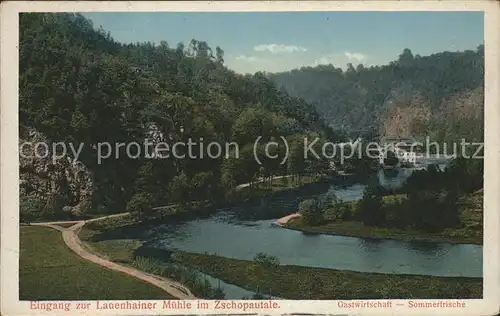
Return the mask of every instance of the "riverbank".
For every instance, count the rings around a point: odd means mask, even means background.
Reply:
[[[235,190],[222,201],[194,201],[180,205],[159,206],[154,208],[149,217],[143,216],[140,218],[130,218],[128,223],[138,225],[141,223],[145,224],[163,222],[167,222],[173,220],[185,220],[201,218],[205,218],[214,214],[221,210],[244,205],[249,205],[253,203],[260,203],[264,200],[270,200],[274,198],[291,194],[305,190],[315,190],[316,186],[321,186],[348,179],[354,180],[355,175],[337,176],[329,176],[309,175],[300,177],[287,175],[288,176],[276,176],[271,180],[267,180],[259,179],[252,183],[246,183],[238,185]]]
[[[143,255],[144,249],[143,243],[138,239],[133,238],[128,240],[123,231],[133,231],[135,225],[141,225],[141,222],[131,215],[126,215],[118,218],[112,218],[90,223],[81,229],[78,236],[86,249],[104,259],[114,263],[118,263],[123,266],[138,270],[143,272],[158,279],[172,280],[180,288],[189,288],[189,294],[204,299],[223,299],[225,294],[218,288],[208,283],[206,279],[201,278],[197,275],[195,270],[167,262],[161,262],[152,257],[146,248],[147,255]]]
[[[291,214],[278,219],[276,222],[279,226],[283,226],[287,224],[290,221],[294,219],[297,219],[301,217],[301,214],[299,213],[293,213]]]
[[[368,227],[359,222],[352,221],[336,222],[331,222],[317,226],[311,226],[306,224],[299,218],[295,218],[280,226],[284,228],[306,233],[339,236],[364,238],[368,239],[391,240],[428,242],[433,243],[466,244],[483,245],[483,239],[476,236],[460,236],[460,230],[447,230],[442,233],[432,234],[414,230],[405,230],[392,228]]]
[[[483,195],[481,190],[462,199],[459,205],[460,213],[460,225],[455,228],[450,228],[438,233],[430,233],[409,229],[403,229],[388,227],[366,226],[361,222],[350,220],[327,219],[318,225],[311,225],[306,223],[301,216],[292,214],[284,217],[278,220],[279,226],[285,228],[308,233],[354,237],[376,239],[388,239],[408,241],[416,241],[437,243],[468,244],[483,245]],[[345,202],[354,217],[354,211],[357,202],[356,201]],[[384,201],[394,201],[397,195],[384,197]]]
[[[450,298],[461,299],[482,298],[482,278],[441,277],[354,272],[354,271],[259,263],[251,261],[231,259],[214,255],[177,252],[172,257],[179,262],[193,267],[204,273],[214,276],[228,283],[234,284],[246,289],[276,296],[286,299],[329,299],[333,300],[352,299],[428,299]]]
[[[470,260],[469,254],[475,257],[474,251],[467,247],[461,250],[449,249],[443,253],[437,248],[430,249],[413,248],[412,244],[395,245],[391,243],[385,244],[364,244],[360,239],[302,237],[287,230],[269,227],[270,221],[266,221],[267,227],[263,227],[266,236],[275,236],[271,239],[256,238],[260,231],[240,226],[230,228],[230,237],[221,239],[213,235],[219,232],[226,236],[224,229],[209,219],[200,221],[211,224],[188,228],[193,222],[181,224],[180,236],[173,232],[178,225],[160,225],[136,228],[126,224],[126,217],[88,224],[80,233],[80,238],[102,255],[114,262],[126,262],[138,269],[154,274],[159,273],[171,278],[183,278],[181,282],[190,288],[197,297],[204,298],[202,291],[198,292],[197,287],[204,282],[203,275],[193,284],[186,283],[194,273],[188,270],[172,268],[172,254],[176,249],[201,254],[207,251],[211,254],[220,254],[228,258],[250,260],[260,252],[266,252],[274,255],[288,265],[306,269],[322,269],[355,273],[357,275],[386,275],[398,277],[407,277],[396,273],[419,274],[418,279],[436,279],[432,275],[481,277],[482,273],[477,271],[475,259]],[[206,270],[198,269],[202,272],[229,284],[233,284],[250,292],[259,292],[255,287],[246,287],[230,278],[222,278]],[[223,240],[232,240],[228,238],[235,238],[235,243],[248,250],[240,251],[236,249],[228,252],[218,241]],[[191,247],[189,239],[191,234],[202,235],[194,243],[203,243],[201,247]],[[265,291],[261,288],[260,293],[283,297],[273,290]],[[372,259],[365,263],[356,261],[359,256]],[[202,241],[210,239],[220,245],[216,247]],[[166,249],[158,244],[162,239],[168,242]],[[253,241],[263,245],[254,247],[249,244]],[[270,247],[264,243],[273,240],[274,246]],[[389,256],[378,255],[382,253],[393,253]],[[297,243],[304,243],[302,248],[297,247]],[[319,248],[324,250],[313,250],[310,246]],[[235,273],[247,273],[241,269]],[[176,243],[177,238],[181,239],[181,244]],[[289,256],[293,256],[297,260],[290,260]],[[182,246],[182,240],[189,244]],[[200,229],[209,233],[201,234]],[[295,285],[286,280],[286,284]],[[217,283],[211,283],[217,289]],[[286,277],[294,278],[293,274]],[[361,243],[362,248],[356,248]],[[429,260],[436,263],[429,264]],[[246,239],[250,242],[241,242]],[[371,282],[369,279],[362,282]],[[444,277],[449,280],[454,278]]]
[[[20,226],[20,233],[19,295],[21,300],[59,300],[63,299],[70,300],[159,299],[172,298],[161,289],[143,281],[116,271],[109,270],[91,262],[86,261],[67,248],[59,231],[50,228],[30,226]]]

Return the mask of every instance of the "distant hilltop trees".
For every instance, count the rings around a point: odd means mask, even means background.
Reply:
[[[300,97],[314,104],[318,110],[332,126],[348,130],[367,130],[380,135],[398,135],[429,136],[437,141],[450,140],[465,137],[471,139],[482,139],[483,132],[484,92],[484,46],[480,45],[474,50],[468,50],[461,52],[444,52],[426,56],[415,55],[408,49],[404,49],[398,59],[386,65],[366,67],[362,65],[355,66],[350,63],[345,71],[332,65],[321,65],[314,67],[304,67],[283,73],[269,74],[269,78],[275,81],[279,87],[294,96]]]

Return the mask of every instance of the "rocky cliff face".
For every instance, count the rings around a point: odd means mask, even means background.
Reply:
[[[93,190],[92,176],[88,169],[82,164],[78,162],[73,162],[73,158],[68,156],[53,161],[52,142],[46,138],[43,134],[32,128],[21,128],[19,139],[20,161],[20,194],[21,206],[23,201],[27,200],[36,201],[37,205],[41,205],[41,212],[48,216],[57,214],[66,213],[65,215],[81,215],[87,211],[90,206]],[[46,144],[48,146],[43,145],[35,146],[40,143]],[[49,149],[48,153],[46,150],[47,146]]]
[[[464,136],[470,140],[478,140],[482,138],[483,131],[484,103],[484,93],[482,87],[465,92],[456,94],[444,100],[433,109],[429,102],[417,94],[409,95],[395,94],[388,99],[381,112],[379,113],[380,135],[387,136],[430,136],[445,140],[457,139]]]
[[[430,108],[423,98],[418,95],[405,98],[398,98],[390,99],[388,108],[381,114],[380,121],[380,135],[389,136],[403,136],[405,137],[417,135],[424,135],[431,119],[431,110]]]
[[[484,114],[484,89],[480,87],[464,93],[454,95],[444,101],[441,111],[437,112],[437,119],[448,121],[449,120],[483,120]]]

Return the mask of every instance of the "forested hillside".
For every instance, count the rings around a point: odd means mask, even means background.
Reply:
[[[384,135],[400,135],[429,136],[435,141],[452,140],[459,138],[478,139],[483,137],[483,120],[484,48],[481,44],[475,51],[453,52],[444,52],[427,56],[413,55],[409,49],[404,50],[397,61],[392,62],[388,65],[367,67],[349,64],[346,71],[331,65],[323,65],[315,67],[305,67],[287,72],[268,75],[280,87],[292,95],[304,98],[308,102],[314,103],[319,111],[333,127],[351,130],[371,130]]]
[[[21,160],[21,209],[27,214],[40,212],[48,216],[62,216],[61,212],[73,212],[76,205],[79,214],[90,208],[112,212],[175,203],[184,203],[193,198],[203,201],[214,200],[232,190],[239,183],[247,182],[261,175],[300,173],[317,162],[301,162],[298,158],[285,165],[280,165],[275,161],[265,161],[263,166],[257,165],[252,154],[253,142],[258,135],[268,140],[282,136],[299,141],[303,135],[316,135],[330,139],[334,136],[321,119],[315,108],[302,100],[279,91],[271,80],[261,73],[245,76],[237,74],[224,66],[224,51],[217,46],[214,50],[204,41],[191,40],[187,46],[181,43],[172,47],[166,41],[157,46],[151,43],[125,44],[117,43],[104,29],[96,30],[90,21],[78,14],[27,14],[20,14],[20,141],[38,139],[84,146],[79,158],[84,167],[70,169],[67,161],[62,160],[55,164],[38,160]],[[169,142],[203,138],[204,142],[238,142],[241,159],[167,159],[128,158],[124,146],[118,150],[119,159],[105,159],[99,164],[94,144],[106,142],[111,144],[137,142],[141,144],[153,132],[157,140]]]

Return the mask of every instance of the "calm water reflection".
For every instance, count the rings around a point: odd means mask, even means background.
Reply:
[[[361,197],[366,184],[357,183],[348,185],[325,185],[303,194],[291,194],[278,197],[269,201],[223,211],[207,219],[194,220],[181,223],[158,226],[150,231],[155,237],[155,246],[160,248],[179,249],[190,252],[205,253],[215,253],[222,256],[251,261],[259,251],[278,257],[282,264],[341,269],[370,272],[431,275],[440,276],[459,276],[482,277],[482,247],[477,245],[459,245],[389,240],[377,240],[315,234],[310,235],[273,226],[274,219],[296,211],[299,201],[311,196],[320,196],[333,193],[344,200],[355,200]],[[404,170],[392,178],[378,172],[375,179],[383,185],[390,186],[399,185],[411,174],[411,170]]]

